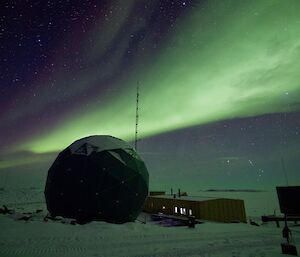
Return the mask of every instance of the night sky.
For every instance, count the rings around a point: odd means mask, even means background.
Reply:
[[[1,1],[0,11],[0,172],[40,170],[47,171],[56,153],[81,137],[98,134],[109,134],[132,142],[135,134],[135,113],[136,87],[140,90],[138,151],[144,158],[150,172],[150,183],[157,188],[170,184],[199,187],[244,188],[261,188],[287,183],[282,169],[286,170],[289,184],[300,184],[300,2],[296,0],[243,1],[233,0],[174,1],[168,0],[84,1]]]

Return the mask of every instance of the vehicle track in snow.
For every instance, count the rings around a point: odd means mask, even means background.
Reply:
[[[220,233],[206,232],[199,230],[193,230],[185,228],[166,228],[151,234],[150,230],[140,231],[129,231],[126,235],[113,230],[114,234],[106,233],[107,225],[103,223],[103,230],[101,230],[101,224],[97,226],[99,230],[95,229],[87,235],[83,226],[74,226],[63,224],[51,224],[56,226],[56,232],[48,234],[34,235],[29,233],[29,237],[18,234],[15,239],[0,236],[0,257],[22,257],[26,256],[35,257],[72,256],[77,257],[84,256],[103,257],[107,256],[138,257],[191,256],[200,256],[204,257],[213,256],[224,256],[224,252],[229,257],[264,257],[265,252],[271,252],[280,248],[280,233],[276,236],[272,236],[272,231],[267,231],[263,233],[255,231],[250,232],[244,231],[238,233],[226,232]],[[26,225],[30,230],[30,221]]]

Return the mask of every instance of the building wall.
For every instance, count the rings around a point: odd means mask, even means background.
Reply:
[[[202,201],[198,201],[192,200],[157,197],[148,196],[145,203],[144,207],[144,211],[150,213],[156,213],[160,212],[165,214],[174,215],[181,215],[186,216],[191,215],[198,219],[222,222],[230,222],[235,221],[246,222],[246,216],[244,204],[244,200],[228,199],[215,199]],[[175,207],[177,207],[177,212],[176,214]]]
[[[227,199],[213,199],[215,200],[210,200],[197,203],[197,207],[199,210],[200,215],[199,216],[200,219],[216,221],[225,222],[230,222],[235,221],[246,222],[246,216],[245,212],[244,201],[243,200]]]

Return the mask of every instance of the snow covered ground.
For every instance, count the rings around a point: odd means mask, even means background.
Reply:
[[[68,220],[44,222],[44,218],[47,213],[42,189],[30,189],[10,190],[0,191],[0,205],[5,204],[18,212],[14,214],[0,214],[0,257],[7,257],[60,257],[93,257],[116,256],[163,257],[170,256],[190,257],[194,256],[211,257],[267,257],[282,256],[280,245],[283,241],[281,237],[281,229],[276,228],[275,224],[266,224],[259,226],[252,226],[248,224],[227,224],[207,222],[196,225],[195,229],[184,227],[162,227],[151,222],[149,218],[146,224],[138,222],[119,225],[102,222],[94,222],[83,225],[71,225]],[[292,226],[293,234],[298,250],[300,250],[300,227]],[[31,218],[27,221],[18,219],[22,217],[22,213],[35,212],[38,208],[44,211],[37,213],[33,213]],[[253,214],[257,213],[256,221],[260,223],[258,218],[261,214],[258,209]],[[144,219],[143,213],[139,219]]]

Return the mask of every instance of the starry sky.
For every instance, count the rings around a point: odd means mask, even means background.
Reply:
[[[211,187],[263,187],[286,183],[287,178],[282,173],[283,168],[287,171],[290,184],[300,184],[300,134],[300,2],[296,0],[281,1],[277,0],[247,1],[231,0],[220,1],[214,0],[155,0],[97,1],[93,0],[73,1],[41,1],[28,0],[24,1],[2,1],[0,11],[0,128],[0,171],[5,172],[20,170],[47,170],[56,153],[81,137],[98,134],[108,134],[133,142],[135,133],[136,90],[139,86],[139,134],[138,150],[144,158],[150,173],[150,182],[159,187],[169,183]]]

